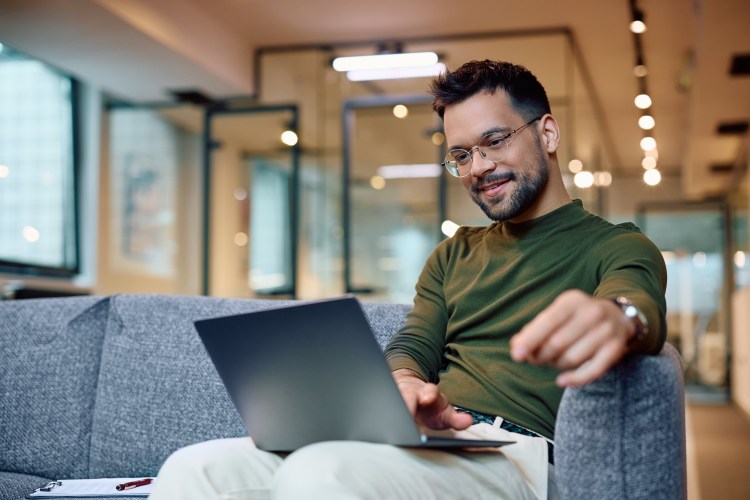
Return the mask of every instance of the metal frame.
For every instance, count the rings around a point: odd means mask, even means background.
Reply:
[[[432,103],[432,98],[424,93],[416,95],[396,96],[381,96],[351,99],[344,101],[342,112],[342,217],[343,239],[343,281],[345,293],[359,293],[364,291],[353,287],[351,281],[351,195],[350,191],[351,171],[351,142],[354,125],[353,120],[353,113],[358,109],[364,108],[391,107],[398,104],[409,105],[420,105]],[[439,179],[438,200],[438,216],[441,221],[445,219],[446,209],[446,189],[445,170],[443,170]],[[440,233],[440,222],[436,230]],[[445,148],[439,145],[440,151]]]
[[[72,225],[73,251],[72,265],[60,267],[9,261],[0,259],[0,273],[14,274],[26,277],[42,277],[71,278],[79,274],[81,267],[80,257],[81,235],[80,227],[81,161],[80,95],[80,84],[76,79],[44,63],[47,68],[63,77],[70,82],[71,132],[71,181],[72,193],[65,193],[65,204],[69,203],[68,197],[72,195],[72,203],[70,204],[72,221],[63,220],[64,228],[64,237],[63,259],[67,264],[69,255],[69,248],[66,241],[67,237],[68,224]],[[35,60],[32,56],[27,56]]]
[[[203,139],[203,161],[202,178],[203,192],[202,196],[203,218],[202,265],[202,295],[209,295],[210,269],[210,241],[211,219],[210,215],[211,199],[211,184],[212,152],[216,145],[212,138],[212,120],[217,116],[233,114],[253,114],[283,112],[290,112],[292,116],[289,123],[289,129],[299,134],[299,107],[295,104],[232,106],[230,101],[222,101],[206,107],[204,116]],[[290,148],[292,169],[290,183],[290,225],[289,229],[291,249],[291,289],[277,292],[280,294],[289,295],[293,298],[297,298],[299,210],[300,142]]]

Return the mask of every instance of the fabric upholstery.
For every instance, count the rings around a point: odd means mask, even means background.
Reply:
[[[221,299],[198,297],[185,297],[178,300],[163,296],[144,296],[130,295],[113,297],[104,350],[94,418],[90,476],[96,477],[155,474],[161,464],[172,451],[189,444],[210,439],[247,435],[243,425],[194,329],[193,320],[235,314],[288,305],[289,301]],[[384,304],[370,304],[363,306],[369,321],[373,324],[378,342],[383,345],[403,320],[407,307]]]
[[[109,299],[87,297],[73,299],[32,299],[21,301],[0,302],[0,426],[0,471],[19,472],[45,477],[86,477],[88,473],[88,453],[101,346],[104,335]]]
[[[557,418],[555,457],[557,483],[562,499],[599,498],[631,500],[648,499],[681,499],[686,497],[684,395],[680,359],[675,349],[668,343],[660,356],[639,356],[626,359],[598,381],[578,389],[567,390],[563,397]]]
[[[36,488],[46,484],[53,479],[33,475],[10,472],[0,472],[0,499],[19,500],[24,498]]]
[[[113,297],[106,339],[103,349],[101,373],[93,422],[90,476],[95,477],[153,475],[171,452],[183,446],[207,439],[245,435],[245,430],[193,326],[193,320],[240,313],[281,305],[277,302],[212,299],[201,297],[187,297],[177,300],[163,296],[126,295]]]
[[[241,422],[193,327],[194,320],[289,305],[290,301],[252,300],[156,295],[125,295],[106,298],[84,297],[0,302],[0,500],[17,499],[49,479],[141,476],[156,474],[165,458],[180,447],[207,439],[247,435]],[[660,356],[634,356],[623,362],[598,381],[582,388],[565,390],[557,421],[555,454],[557,486],[563,499],[596,498],[618,499],[683,498],[685,494],[684,404],[679,354],[668,344]],[[380,303],[362,303],[381,349],[403,322],[409,306]]]

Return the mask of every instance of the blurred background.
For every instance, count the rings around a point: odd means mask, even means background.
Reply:
[[[568,191],[591,211],[613,222],[634,221],[662,250],[668,269],[669,341],[680,349],[685,362],[688,401],[697,404],[731,404],[745,420],[750,409],[750,262],[746,262],[748,247],[748,122],[750,115],[750,6],[746,0],[540,0],[535,3],[477,0],[438,5],[428,0],[363,2],[279,0],[0,0],[0,283],[4,299],[76,294],[165,293],[244,297],[322,298],[352,292],[364,300],[410,302],[421,266],[436,244],[460,226],[489,223],[458,182],[438,166],[445,153],[441,122],[431,110],[427,76],[358,74],[334,69],[336,57],[433,52],[427,75],[475,59],[503,59],[528,67],[544,85],[563,133],[559,161]]]

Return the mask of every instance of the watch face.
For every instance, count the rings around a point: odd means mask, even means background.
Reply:
[[[638,311],[636,307],[631,304],[625,307],[624,310],[625,315],[630,318],[634,318],[638,316]]]

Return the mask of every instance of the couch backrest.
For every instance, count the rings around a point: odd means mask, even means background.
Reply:
[[[289,301],[253,300],[166,296],[124,295],[112,297],[108,324],[103,349],[91,440],[90,477],[154,475],[170,453],[183,446],[208,439],[247,435],[243,425],[194,329],[193,320],[242,313],[286,305]],[[404,320],[408,306],[370,303],[363,306],[379,343],[383,346]]]
[[[87,477],[92,416],[99,369],[99,362],[109,305],[109,299],[94,297],[77,297],[61,299],[44,299],[0,302],[0,470],[23,473],[52,478],[61,477]]]

